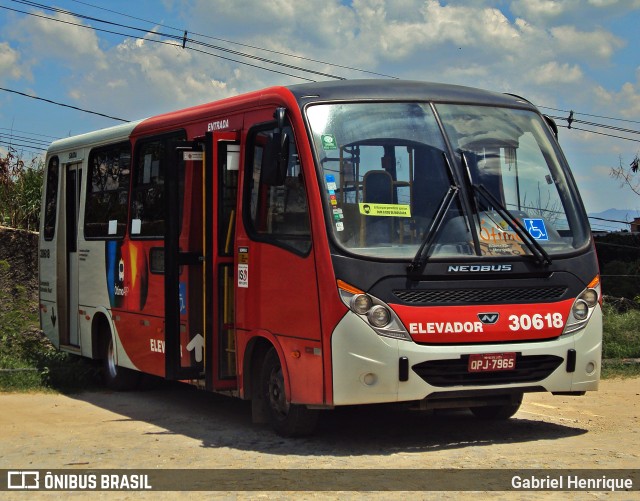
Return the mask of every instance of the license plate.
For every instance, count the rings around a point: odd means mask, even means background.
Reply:
[[[469,358],[468,369],[469,372],[492,372],[499,371],[514,370],[516,366],[516,352],[509,352],[507,353],[475,354],[471,354]]]

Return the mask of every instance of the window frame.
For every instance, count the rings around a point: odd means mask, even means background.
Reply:
[[[302,162],[298,154],[300,165],[300,174],[302,174],[308,224],[308,248],[304,251],[289,244],[278,237],[287,234],[259,232],[255,227],[254,220],[251,214],[251,203],[255,153],[256,137],[262,132],[276,130],[278,126],[276,121],[270,121],[256,124],[250,128],[246,136],[245,151],[245,158],[243,178],[243,198],[242,202],[243,212],[243,223],[248,236],[253,241],[267,243],[278,247],[302,257],[308,256],[313,248],[313,242],[309,198]],[[295,147],[296,152],[299,152],[293,125],[287,121],[285,126],[291,130],[293,137],[288,139]]]
[[[161,185],[156,183],[156,186],[162,186],[162,205],[163,217],[162,221],[164,232],[160,234],[146,235],[140,232],[136,233],[132,233],[133,220],[139,218],[134,218],[135,211],[133,206],[136,201],[136,193],[141,190],[140,185],[145,185],[137,182],[140,174],[139,162],[141,153],[145,146],[154,142],[162,142],[164,150],[170,154],[165,156],[164,159],[165,164],[159,164],[159,170],[164,174],[164,170],[167,166],[171,165],[173,161],[169,156],[171,153],[171,144],[175,142],[188,140],[186,130],[182,129],[175,130],[161,133],[149,136],[141,137],[136,140],[132,158],[132,173],[128,207],[129,211],[127,228],[130,240],[164,240],[166,237],[166,215],[164,212],[166,207],[164,183]],[[184,186],[183,184],[181,195],[182,205],[184,202]]]
[[[56,236],[58,208],[58,200],[60,188],[60,172],[61,164],[57,155],[50,157],[47,167],[45,180],[46,182],[42,222],[42,226],[43,237],[45,241],[53,241]],[[57,170],[55,178],[51,178],[51,170],[54,165]],[[52,229],[49,234],[47,223],[52,217],[52,223],[48,226]],[[53,185],[52,180],[55,179],[55,187],[51,188]],[[51,206],[51,212],[49,209]]]
[[[120,142],[104,145],[91,149],[87,163],[86,190],[84,209],[83,235],[85,240],[120,240],[124,239],[129,228],[129,217],[130,199],[132,183],[132,173],[133,153],[130,141],[126,140]],[[126,201],[124,205],[125,214],[124,215],[124,230],[121,236],[117,233],[113,235],[103,234],[97,236],[91,235],[87,236],[87,217],[90,213],[88,204],[94,192],[91,191],[92,185],[93,161],[94,155],[98,154],[102,151],[118,148],[128,148],[129,156],[129,179],[126,188],[121,187],[119,183],[117,190],[104,190],[99,193],[112,192],[121,192],[126,190]]]

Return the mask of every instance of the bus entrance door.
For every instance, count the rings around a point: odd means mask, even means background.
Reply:
[[[205,275],[206,279],[205,292],[205,351],[207,360],[214,361],[206,367],[206,386],[208,390],[233,390],[237,388],[235,323],[234,262],[235,225],[240,151],[240,132],[215,131],[207,133],[205,157],[205,208],[204,212],[205,242]]]
[[[168,156],[173,159],[165,174],[165,231],[164,254],[165,286],[165,378],[175,380],[203,380],[205,372],[205,347],[203,313],[204,281],[203,266],[204,262],[202,226],[203,182],[203,153],[201,144],[196,142],[177,142],[172,144],[176,154]]]

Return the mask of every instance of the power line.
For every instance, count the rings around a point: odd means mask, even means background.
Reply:
[[[238,42],[195,32],[191,32],[192,35],[249,48],[311,62],[323,64],[338,68],[346,69],[383,77],[394,79],[398,79],[398,77],[359,68],[333,63],[298,55],[257,46]],[[117,11],[78,0],[70,0],[76,3],[113,13],[124,17],[133,19],[155,25],[164,27],[182,33],[188,30],[170,26],[159,22],[148,20]]]
[[[301,67],[210,44],[188,37],[185,30],[182,36],[158,32],[77,13],[71,11],[49,6],[29,0],[12,0],[13,2],[54,12],[61,13],[114,26],[125,28],[151,35],[167,37],[176,42],[181,42],[184,48],[230,61],[308,81],[313,80],[288,73],[248,63],[186,46],[187,42],[216,50],[233,54],[242,57],[254,59],[266,63],[336,79],[345,79],[340,76]],[[574,112],[540,105],[540,108],[569,113],[569,118],[559,117],[551,117],[560,120],[567,120],[570,124],[566,128],[589,132],[614,138],[637,141],[634,139],[571,126],[573,122],[614,130],[627,133],[640,134],[640,131],[620,128],[604,124],[593,123],[571,118]],[[231,41],[206,35],[194,33],[198,36],[230,43],[287,56],[353,70],[366,72],[375,74],[358,68],[348,67],[295,55]],[[71,0],[76,3],[116,14],[125,17],[164,27],[178,32],[183,31],[178,28],[123,13],[78,0]],[[84,28],[124,36],[132,35],[92,27],[14,9],[9,9],[17,12]],[[577,112],[576,114],[614,120],[619,120],[634,123],[640,123],[636,121]],[[157,43],[168,43],[165,41],[145,39]],[[376,74],[381,76],[392,78],[398,78],[390,75]]]
[[[39,100],[60,106],[73,109],[84,112],[108,118],[119,121],[125,122],[129,122],[129,120],[124,119],[85,109],[74,106],[39,97],[30,95],[25,93],[6,88],[0,87],[0,90],[16,94],[33,99]]]
[[[136,31],[145,35],[162,36],[181,43],[183,49],[195,50],[185,44],[188,42],[197,45],[199,45],[247,58],[256,60],[270,64],[330,78],[341,80],[346,79],[343,77],[277,61],[206,43],[186,37],[186,33],[182,36],[158,32],[142,28],[122,24],[76,13],[70,11],[52,7],[24,0],[11,0],[14,2],[34,7],[38,7],[49,11],[68,15],[109,25]],[[94,27],[37,14],[1,6],[3,8],[28,15],[87,29],[123,36],[134,36],[131,34],[123,33]],[[309,81],[314,81],[299,76],[278,71],[223,57],[218,55],[203,51],[197,51],[213,56],[266,70]],[[145,39],[149,41],[168,44],[168,42],[159,40]],[[176,46],[176,44],[169,44]]]
[[[0,144],[3,144],[7,146],[7,148],[12,148],[16,150],[19,149],[25,149],[37,152],[46,151],[48,148],[40,147],[35,147],[31,145],[28,145],[17,142],[11,142],[4,140],[0,137]]]
[[[18,141],[25,141],[29,143],[33,144],[37,146],[49,145],[51,141],[47,141],[36,139],[31,137],[14,134],[10,134],[0,133],[0,137],[7,141],[17,140]]]
[[[571,130],[577,130],[592,133],[609,137],[631,141],[636,142],[640,142],[640,140],[606,133],[582,128],[578,127],[559,125],[557,126]]]
[[[578,115],[590,116],[591,117],[617,121],[622,121],[632,123],[636,123],[640,124],[640,121],[626,119],[611,117],[604,116],[579,112],[576,111],[575,114]],[[560,109],[539,105],[538,108],[549,109],[555,111],[566,113],[570,115],[574,110],[566,110]]]
[[[557,120],[562,120],[567,121],[569,128],[572,128],[574,123],[607,129],[625,133],[630,134],[640,134],[640,131],[636,130],[619,127],[607,124],[601,124],[593,122],[585,121],[573,118],[572,119],[572,115],[566,118],[550,115],[550,118]]]
[[[31,132],[23,131],[10,128],[0,127],[0,130],[4,130],[11,131],[11,133],[19,133],[28,134],[32,136],[36,136],[45,137],[55,140],[60,138],[56,136],[52,136],[48,135],[35,133]]]

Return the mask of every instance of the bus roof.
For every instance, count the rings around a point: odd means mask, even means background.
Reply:
[[[276,86],[223,99],[92,132],[58,140],[52,143],[48,151],[48,155],[92,145],[91,146],[127,140],[132,135],[145,135],[172,127],[178,127],[202,121],[220,113],[227,113],[270,102],[276,99],[288,101],[292,104],[295,100],[300,107],[313,102],[373,100],[388,101],[419,101],[463,103],[485,105],[518,107],[536,109],[531,103],[520,97],[463,86],[415,81],[371,79],[329,81],[294,85],[288,87]]]
[[[48,155],[80,148],[90,145],[92,146],[128,140],[132,131],[142,120],[130,122],[91,132],[57,140],[52,143],[47,151]]]
[[[535,108],[528,100],[513,95],[493,92],[475,88],[456,85],[416,81],[398,80],[365,79],[363,80],[353,80],[331,81],[296,85],[288,87],[301,105],[316,101],[336,100],[340,101],[369,100],[386,100],[448,102],[487,105]]]

